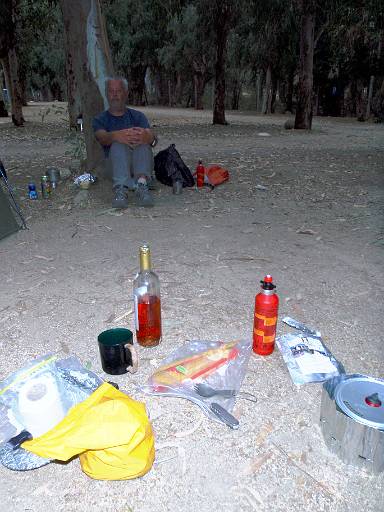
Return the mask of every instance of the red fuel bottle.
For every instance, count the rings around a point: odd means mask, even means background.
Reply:
[[[257,354],[265,356],[270,354],[273,352],[275,344],[276,328],[278,312],[279,299],[274,289],[277,287],[273,284],[273,279],[271,275],[267,275],[261,282],[261,291],[256,295],[255,300],[254,325],[253,332],[253,351]]]
[[[196,183],[198,188],[200,188],[204,186],[205,169],[203,165],[202,164],[202,160],[199,160],[196,169]]]

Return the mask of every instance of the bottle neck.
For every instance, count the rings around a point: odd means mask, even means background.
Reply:
[[[140,251],[140,270],[141,272],[146,271],[150,271],[151,269],[151,258],[149,250],[145,251]]]
[[[261,288],[261,293],[264,295],[273,295],[275,294],[275,290],[267,290],[263,288]]]

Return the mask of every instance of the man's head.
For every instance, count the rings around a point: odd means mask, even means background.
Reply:
[[[124,111],[128,94],[128,84],[126,79],[121,77],[112,77],[106,79],[105,86],[106,90],[106,94],[111,112],[115,112],[120,113]]]

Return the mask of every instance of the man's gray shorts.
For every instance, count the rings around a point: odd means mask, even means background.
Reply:
[[[113,187],[124,186],[133,189],[137,182],[137,177],[144,176],[151,178],[153,174],[154,162],[152,148],[150,145],[140,145],[135,147],[131,147],[125,144],[115,142],[111,145],[109,155],[104,162],[106,163],[105,170],[106,177],[112,179]]]

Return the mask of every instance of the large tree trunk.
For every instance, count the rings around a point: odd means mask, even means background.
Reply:
[[[92,125],[93,117],[108,107],[105,91],[105,80],[107,76],[113,75],[113,69],[106,29],[100,6],[100,0],[60,0],[64,24],[64,33],[66,40],[65,48],[68,53],[67,60],[74,75],[76,83],[80,93],[81,106],[87,155],[87,169],[92,170],[103,158],[101,148],[94,136]]]
[[[232,13],[232,1],[216,0],[217,6],[217,14],[215,19],[216,49],[215,76],[213,113],[213,124],[227,124],[225,117],[225,70],[227,41],[230,24],[230,20]]]
[[[66,66],[67,98],[69,119],[69,123],[70,129],[78,129],[77,121],[81,114],[82,113],[81,106],[80,90],[77,84],[73,60],[73,52],[69,46],[68,48],[68,37],[67,38],[64,33],[64,40],[65,54]]]
[[[22,107],[23,105],[23,101],[21,93],[21,88],[19,82],[17,53],[14,47],[8,51],[8,58],[3,59],[2,63],[9,97],[11,109],[12,120],[15,126],[23,126],[24,122]]]
[[[313,65],[314,43],[315,6],[312,0],[300,0],[299,2],[301,9],[301,22],[300,45],[300,66],[299,73],[298,96],[295,121],[295,129],[305,129],[310,130],[312,126],[313,107],[312,104],[313,80]]]
[[[22,108],[23,102],[22,91],[19,76],[19,67],[17,54],[18,50],[18,39],[20,31],[20,25],[21,21],[19,12],[20,4],[19,0],[9,0],[6,5],[4,10],[9,18],[7,26],[9,30],[8,37],[2,37],[1,44],[1,58],[11,106],[12,120],[15,126],[22,126],[24,123]]]

